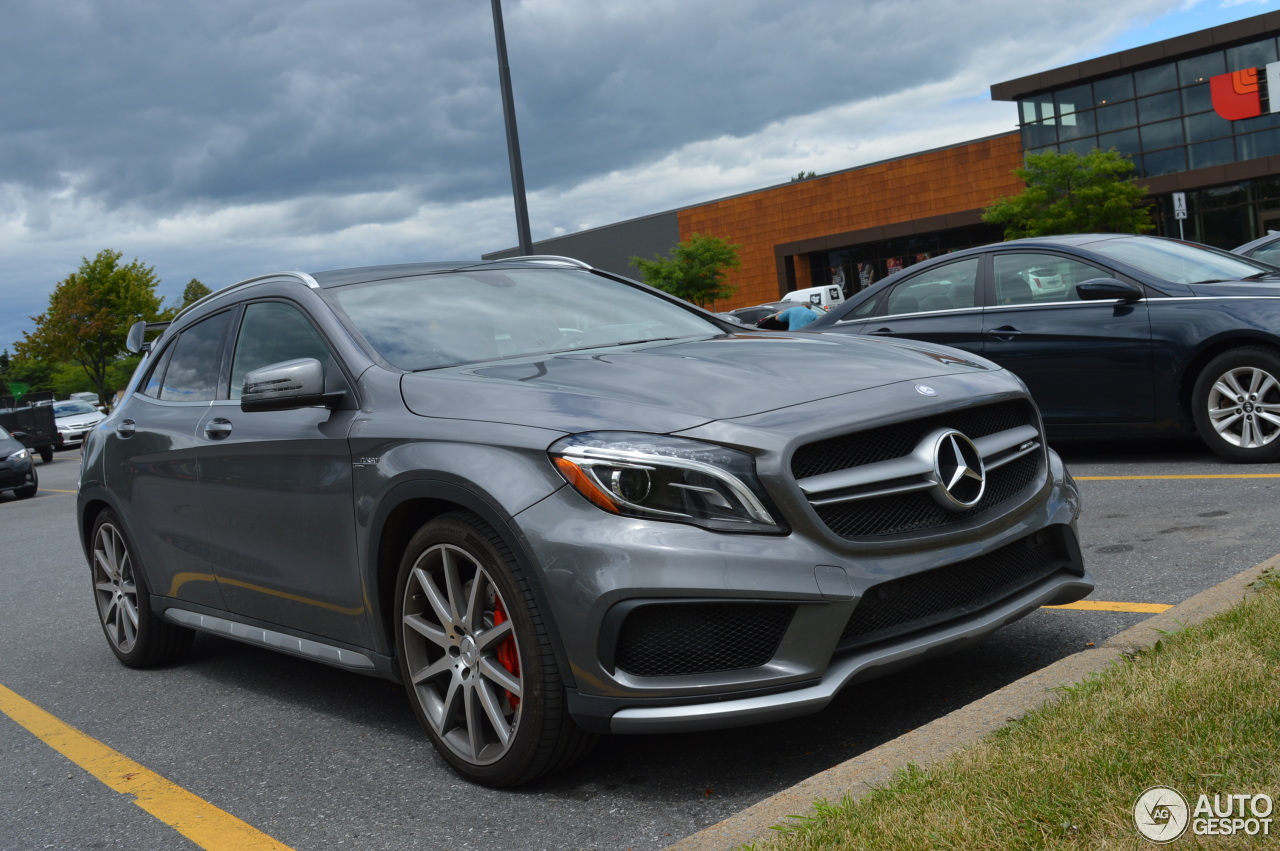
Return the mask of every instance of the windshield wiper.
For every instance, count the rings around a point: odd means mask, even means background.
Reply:
[[[1247,281],[1251,281],[1262,280],[1268,278],[1276,277],[1280,272],[1274,271],[1263,271],[1243,278],[1240,280]]]

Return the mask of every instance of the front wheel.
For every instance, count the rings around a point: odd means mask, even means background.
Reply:
[[[441,755],[466,779],[495,788],[525,783],[577,760],[589,750],[592,737],[576,726],[568,715],[564,687],[547,633],[526,578],[501,537],[474,515],[457,511],[424,525],[410,542],[402,558],[396,593],[397,628],[396,639],[401,673],[416,714]]]
[[[1268,349],[1249,347],[1230,350],[1213,359],[1200,374],[1193,390],[1193,412],[1198,433],[1207,446],[1216,453],[1234,461],[1250,463],[1280,460],[1280,356]]]
[[[95,598],[102,628],[112,651],[122,663],[130,667],[143,668],[174,660],[184,654],[195,636],[191,630],[162,620],[152,609],[149,590],[137,556],[120,522],[111,510],[103,509],[96,519],[91,538],[91,569]]]

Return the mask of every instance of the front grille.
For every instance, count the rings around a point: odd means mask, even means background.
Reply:
[[[793,604],[712,602],[642,604],[626,616],[619,634],[615,661],[617,668],[636,676],[664,676],[705,673],[757,667],[766,663],[773,657],[796,609]]]
[[[960,523],[996,508],[1019,494],[1036,480],[1042,456],[1038,453],[1023,457],[988,473],[985,493],[978,506],[962,512],[953,512],[942,507],[926,492],[915,492],[834,505],[814,507],[820,518],[836,534],[847,539],[902,534]]]
[[[955,411],[845,435],[803,446],[794,454],[791,465],[793,476],[798,479],[904,456],[910,453],[924,436],[940,428],[953,428],[974,439],[1036,422],[1032,409],[1023,401],[1016,400]]]
[[[958,524],[995,510],[1026,493],[1039,479],[1044,466],[1044,452],[1039,449],[988,467],[984,496],[975,507],[961,511],[948,510],[935,500],[928,489],[854,497],[813,505],[820,519],[836,535],[849,540],[904,535]],[[1004,433],[1022,435],[1011,442],[1016,445],[1024,442],[1023,436],[1039,442],[1038,421],[1029,401],[1013,400],[939,414],[844,435],[799,447],[792,459],[791,470],[797,480],[911,456],[923,440],[940,429],[953,429],[974,440]],[[902,484],[890,479],[885,485]]]
[[[892,638],[972,614],[1010,597],[1061,569],[1073,567],[1060,528],[1041,531],[982,556],[878,584],[866,591],[843,630],[839,649],[845,650]]]

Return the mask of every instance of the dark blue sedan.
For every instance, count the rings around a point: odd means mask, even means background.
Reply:
[[[994,361],[1022,377],[1038,404],[1050,433],[1061,437],[1159,434],[1198,434],[1213,451],[1236,462],[1280,461],[1280,272],[1273,266],[1209,247],[1155,237],[1091,234],[1017,240],[951,253],[913,266],[852,297],[804,330],[914,339],[951,345]]]

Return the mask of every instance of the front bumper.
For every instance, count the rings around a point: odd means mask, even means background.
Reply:
[[[802,532],[781,536],[720,534],[689,526],[616,517],[599,511],[566,487],[518,517],[540,569],[539,578],[571,675],[570,710],[580,725],[597,732],[633,733],[714,729],[786,718],[820,710],[843,686],[965,647],[1043,605],[1071,602],[1087,595],[1094,585],[1083,565],[1074,523],[1079,509],[1078,492],[1055,455],[1049,452],[1049,483],[1029,506],[966,535],[870,549]],[[1054,558],[1013,581],[951,609],[945,601],[920,617],[859,632],[852,628],[855,612],[873,610],[884,591],[917,588],[916,578],[950,573],[933,595],[946,596],[963,589],[969,570],[1041,539],[1053,541]],[[706,639],[700,620],[715,606],[751,611],[786,608],[788,620],[760,659],[742,655],[717,668],[680,668],[687,656],[696,665],[703,659],[686,645]],[[644,655],[621,650],[626,619],[638,608],[700,607],[695,619],[670,618],[662,642],[654,641]],[[756,627],[744,628],[739,621],[722,657],[755,638]]]

